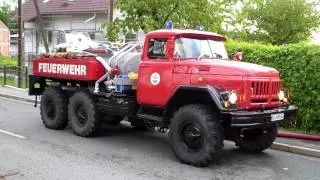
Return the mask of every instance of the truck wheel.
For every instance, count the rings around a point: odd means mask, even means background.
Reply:
[[[50,129],[59,130],[64,129],[67,125],[68,124],[67,111],[68,99],[65,93],[59,88],[50,88],[46,90],[45,90],[41,98],[40,112],[43,123],[46,127]]]
[[[207,166],[210,162],[219,157],[222,151],[223,147],[223,142],[224,138],[223,129],[216,115],[208,106],[195,104],[192,104],[181,107],[174,115],[171,121],[170,128],[170,139],[172,144],[172,148],[175,155],[181,162],[197,166]]]
[[[100,128],[100,117],[97,110],[95,106],[94,99],[87,93],[82,91],[78,91],[80,92],[77,92],[71,97],[68,109],[69,121],[74,133],[80,136],[87,137],[95,135],[99,132]]]
[[[114,116],[105,114],[103,117],[103,121],[107,123],[109,125],[118,125],[124,118],[120,116]]]
[[[244,137],[238,140],[237,144],[239,147],[241,149],[245,151],[254,152],[261,152],[266,149],[270,147],[273,143],[276,138],[277,130],[277,125],[272,125],[274,126],[268,127],[265,129],[265,133],[262,133],[262,129],[255,129],[249,130],[244,132]]]

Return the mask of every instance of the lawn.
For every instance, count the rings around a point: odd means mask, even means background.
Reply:
[[[16,81],[15,77],[7,77],[6,81],[6,85],[14,86],[16,86],[16,82],[14,81]],[[27,85],[24,78],[22,78],[22,88],[27,88]],[[4,77],[0,77],[0,86],[3,85],[5,85],[4,82]]]

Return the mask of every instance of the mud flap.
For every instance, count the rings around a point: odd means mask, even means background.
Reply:
[[[40,95],[44,92],[46,85],[45,78],[33,75],[29,75],[29,95]]]

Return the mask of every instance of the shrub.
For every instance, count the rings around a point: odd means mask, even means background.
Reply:
[[[0,66],[9,66],[7,67],[17,66],[17,60],[15,58],[0,56]]]
[[[233,57],[234,52],[239,51],[243,52],[243,57],[244,61],[268,66],[276,68],[280,73],[282,81],[282,88],[291,95],[292,103],[298,106],[298,115],[297,128],[303,129],[307,131],[311,130],[320,132],[320,46],[303,43],[280,46],[263,45],[255,43],[242,43],[230,41],[226,43],[226,44],[229,55]]]

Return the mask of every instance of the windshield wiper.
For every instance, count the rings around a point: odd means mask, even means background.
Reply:
[[[220,54],[218,53],[212,53],[216,55],[216,58],[221,59],[224,57]]]
[[[201,58],[209,58],[211,57],[207,54],[203,54],[205,53],[201,54],[199,55],[201,56],[198,56],[197,60],[201,60]]]

